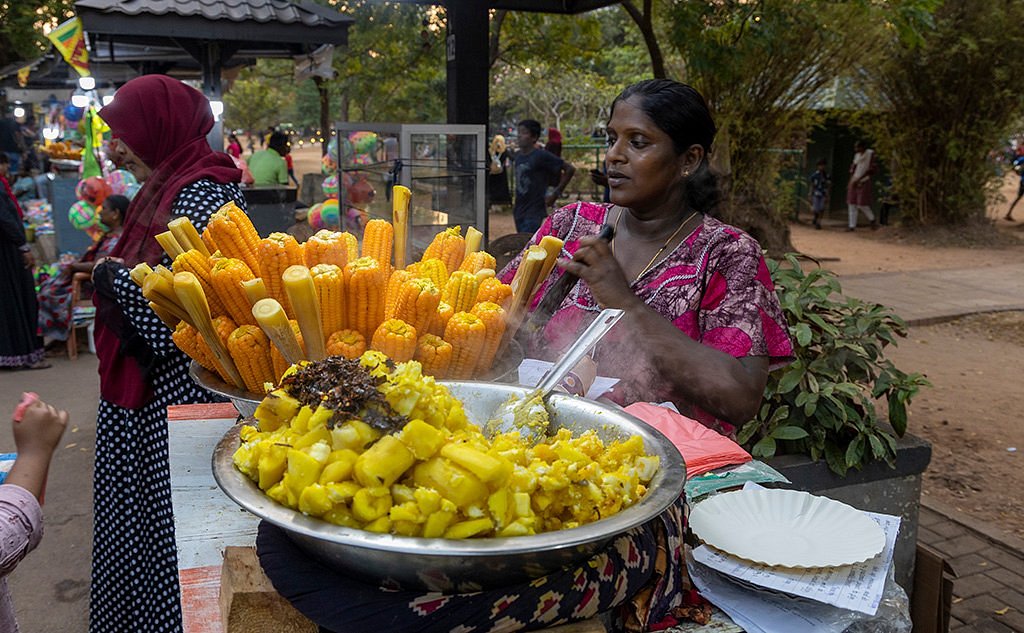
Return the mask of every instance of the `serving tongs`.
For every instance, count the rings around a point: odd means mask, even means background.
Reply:
[[[521,438],[532,445],[547,434],[549,415],[545,408],[545,399],[562,380],[593,348],[618,321],[624,314],[622,309],[604,309],[598,316],[546,373],[536,388],[521,398],[511,398],[498,407],[483,428],[491,438],[497,434],[518,431]]]

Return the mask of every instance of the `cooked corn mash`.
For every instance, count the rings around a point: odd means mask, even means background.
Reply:
[[[276,389],[265,398],[255,413],[259,427],[243,426],[242,443],[234,456],[234,464],[273,499],[281,504],[338,525],[407,536],[458,538],[526,535],[578,526],[616,513],[642,497],[660,462],[656,456],[645,456],[640,436],[605,445],[593,430],[576,437],[563,428],[544,443],[529,446],[515,433],[499,434],[490,441],[466,416],[461,403],[431,377],[422,375],[420,363],[413,361],[393,365],[378,351],[362,355],[359,364],[380,381],[378,388],[394,412],[408,421],[399,431],[387,435],[356,418],[338,422],[332,409],[301,404],[284,389]],[[305,365],[296,365],[289,372],[302,372]]]

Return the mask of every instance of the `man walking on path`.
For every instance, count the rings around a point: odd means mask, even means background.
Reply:
[[[547,210],[554,205],[575,172],[573,165],[536,146],[541,132],[541,124],[535,120],[527,119],[518,124],[517,143],[519,150],[514,159],[515,177],[515,198],[513,212],[517,232],[536,233],[547,216]],[[549,178],[560,175],[558,183],[549,194],[546,190]]]

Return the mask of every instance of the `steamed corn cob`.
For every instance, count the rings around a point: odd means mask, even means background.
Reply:
[[[476,368],[477,372],[485,372],[491,369],[506,328],[505,319],[505,311],[497,304],[490,302],[477,303],[470,311],[482,320],[486,329],[485,345]]]
[[[212,268],[208,257],[204,256],[196,249],[189,249],[175,259],[172,266],[175,273],[182,272],[191,272],[197,277],[207,298],[212,316],[217,316],[229,313],[214,288],[212,281]]]
[[[303,245],[304,256],[306,265],[311,268],[319,264],[332,264],[343,269],[349,260],[347,243],[340,232],[334,232],[324,229],[311,236]]]
[[[235,258],[221,258],[216,260],[210,272],[211,284],[215,293],[225,309],[227,314],[238,324],[256,324],[251,311],[251,306],[243,284],[254,279],[253,273],[243,261]]]
[[[431,375],[437,379],[443,379],[447,376],[452,357],[453,349],[450,343],[435,334],[425,334],[419,338],[414,359],[420,362],[422,366],[422,372],[427,375]]]
[[[202,232],[201,237],[202,241],[211,255],[220,252],[210,230],[208,225]]]
[[[442,337],[449,320],[454,314],[452,306],[442,300],[438,305],[437,311],[428,328],[428,332]]]
[[[350,329],[345,329],[334,333],[329,338],[327,344],[328,354],[332,356],[343,356],[350,359],[358,359],[366,349],[366,342],[364,337],[357,331]]]
[[[370,339],[379,324],[383,321],[384,303],[384,277],[380,265],[374,258],[362,257],[347,264],[345,270],[346,320],[348,327],[361,333],[365,339]]]
[[[448,320],[443,338],[452,345],[453,351],[452,359],[449,371],[449,376],[455,379],[465,379],[471,377],[474,369],[478,364],[486,343],[486,327],[483,321],[477,316],[468,312],[457,312]]]
[[[185,250],[194,249],[198,251],[205,257],[209,258],[212,252],[207,247],[193,224],[188,217],[177,217],[168,222],[167,227],[178,243]]]
[[[417,344],[417,334],[415,328],[401,319],[390,319],[385,321],[375,330],[370,347],[383,353],[396,362],[404,362],[412,359],[415,353]]]
[[[149,302],[148,304],[150,308],[165,325],[172,330],[176,328],[179,323],[183,322],[181,317],[179,317],[169,310],[154,302]]]
[[[289,365],[307,359],[307,355],[303,349],[300,336],[295,335],[295,330],[298,326],[296,321],[289,321],[283,309],[277,301],[268,297],[260,300],[252,307],[251,313],[257,323],[267,336],[275,349]]]
[[[452,306],[454,312],[468,312],[476,302],[479,286],[479,281],[473,273],[462,271],[456,271],[450,277],[445,287],[443,300]]]
[[[238,207],[232,202],[228,202],[212,215],[204,235],[208,232],[211,239],[223,256],[241,259],[255,273],[260,270],[259,260],[257,254],[257,249],[260,241],[259,236],[249,217]]]
[[[221,316],[212,319],[212,326],[215,334],[226,350],[227,348],[227,339],[237,326],[228,316]],[[225,369],[220,365],[204,337],[200,335],[197,339],[197,344],[200,353],[211,359],[213,365],[213,369],[226,383],[232,383],[232,380]]]
[[[393,317],[401,319],[413,326],[417,332],[426,333],[430,328],[432,322],[436,317],[442,294],[430,279],[416,278],[404,282],[399,290]]]
[[[564,245],[564,241],[552,235],[548,235],[543,237],[538,245],[545,251],[546,255],[544,264],[539,273],[534,289],[535,292],[541,283],[547,278],[553,269],[557,259],[561,252]]]
[[[405,270],[395,269],[391,274],[388,280],[385,292],[385,306],[384,317],[387,319],[395,317],[397,307],[403,284],[414,276],[411,272]]]
[[[263,331],[259,327],[252,325],[242,325],[235,329],[228,338],[227,347],[248,391],[259,394],[265,393],[264,383],[273,383],[275,379],[272,362],[270,356],[270,343]]]
[[[435,258],[422,260],[416,267],[414,272],[415,276],[426,278],[431,280],[439,289],[443,289],[447,282],[449,275],[449,270],[442,260]]]
[[[352,234],[346,231],[340,233],[341,238],[346,248],[347,254],[347,259],[346,264],[359,258],[359,243],[356,237]]]
[[[405,267],[409,217],[409,208],[411,197],[411,192],[407,187],[400,185],[395,185],[392,191],[393,208],[392,215],[392,221],[394,229],[394,266],[400,269]]]
[[[308,358],[312,360],[320,360],[327,356],[322,322],[320,304],[310,269],[301,264],[291,266],[284,271],[282,279],[287,296],[293,307],[296,319],[302,332]]]
[[[217,364],[207,345],[200,345],[201,337],[196,329],[184,321],[180,321],[171,336],[173,341],[178,348],[200,364],[199,365],[210,371],[218,372]]]
[[[372,219],[365,225],[362,248],[362,257],[371,257],[377,261],[386,278],[390,276],[393,245],[394,241],[394,229],[391,223],[381,219]]]
[[[260,276],[264,281],[269,297],[276,299],[285,309],[289,315],[295,315],[290,302],[284,290],[284,285],[282,278],[283,272],[291,266],[303,264],[304,260],[302,250],[293,236],[285,233],[275,232],[260,241],[258,245],[259,268]]]
[[[433,258],[439,259],[444,262],[447,270],[452,271],[458,270],[466,253],[466,241],[461,235],[461,227],[455,226],[447,229],[436,234],[432,241],[423,254],[422,261]]]
[[[481,249],[483,237],[482,232],[472,226],[467,228],[465,239],[465,254],[467,258],[472,253],[477,252]]]
[[[229,377],[232,383],[239,387],[244,387],[244,382],[226,348],[214,329],[210,314],[209,307],[201,285],[195,275],[189,271],[174,274],[174,292],[190,317],[191,322],[202,335],[211,349],[213,355]]]
[[[310,268],[319,303],[323,332],[330,333],[341,330],[345,327],[345,312],[344,275],[343,268],[332,264],[318,264]]]
[[[477,302],[491,302],[499,305],[507,310],[513,293],[511,286],[502,283],[498,278],[492,278],[481,280],[477,298]]]
[[[459,270],[466,271],[476,274],[483,269],[494,269],[496,266],[496,261],[493,255],[484,251],[475,251],[464,258]]]

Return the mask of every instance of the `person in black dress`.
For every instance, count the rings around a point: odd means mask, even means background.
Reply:
[[[202,232],[211,214],[229,201],[246,208],[238,183],[242,175],[227,154],[212,151],[206,137],[214,122],[207,99],[201,93],[170,77],[146,74],[125,84],[101,114],[117,140],[118,159],[144,184],[132,202],[120,240],[107,259],[96,262],[93,274],[97,312],[95,339],[101,379],[101,398],[98,412],[94,483],[94,526],[89,630],[93,633],[180,633],[182,625],[168,458],[167,405],[214,401],[215,397],[192,382],[188,375],[189,359],[172,344],[171,332],[151,311],[140,290],[129,278],[129,268],[141,262],[171,266],[153,236],[164,231],[171,217],[186,216]]]
[[[33,276],[34,258],[26,239],[20,206],[13,194],[8,181],[10,162],[6,154],[0,153],[0,297],[4,297],[0,304],[0,367],[8,369],[41,369],[51,366],[43,360],[45,353],[42,338],[38,335],[37,320],[38,307]]]

